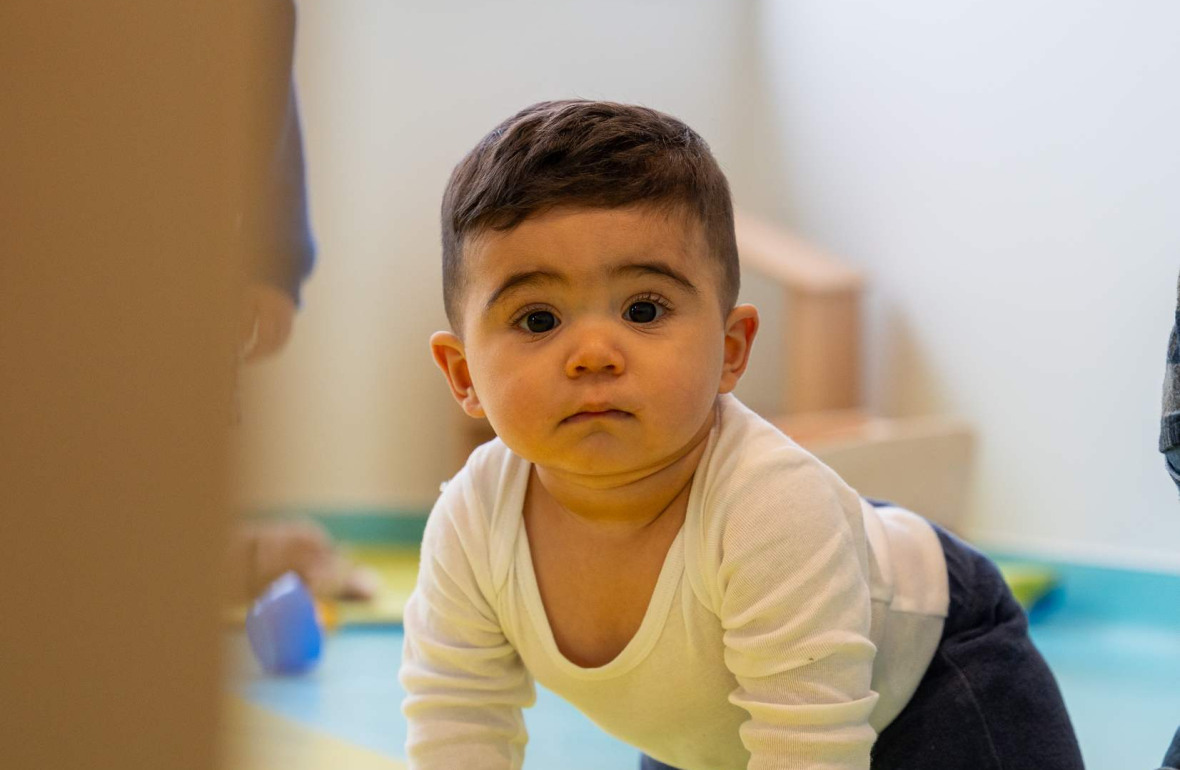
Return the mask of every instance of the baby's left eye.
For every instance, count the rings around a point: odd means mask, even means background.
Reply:
[[[625,317],[631,322],[641,324],[651,323],[660,317],[666,310],[653,301],[642,300],[631,304],[625,313]]]

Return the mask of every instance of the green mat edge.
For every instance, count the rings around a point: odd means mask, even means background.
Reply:
[[[421,542],[424,533],[428,512],[414,509],[372,508],[350,508],[346,510],[327,508],[283,508],[257,511],[249,513],[250,519],[311,519],[323,526],[334,540],[344,543],[352,543],[370,545],[393,545],[417,547]]]

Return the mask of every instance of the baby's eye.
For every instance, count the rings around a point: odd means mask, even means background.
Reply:
[[[560,322],[552,312],[544,310],[540,310],[530,312],[523,318],[519,321],[517,325],[526,330],[533,333],[542,333],[547,332],[557,327]]]
[[[658,319],[665,311],[665,309],[653,301],[643,300],[635,302],[630,305],[625,313],[625,317],[633,323],[644,324],[650,323]]]

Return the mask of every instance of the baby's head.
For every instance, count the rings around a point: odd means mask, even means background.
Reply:
[[[467,282],[466,247],[484,233],[509,231],[531,217],[556,208],[616,209],[637,206],[685,218],[685,223],[701,227],[709,257],[715,262],[722,317],[735,305],[741,280],[728,182],[704,140],[688,126],[672,116],[641,106],[581,100],[566,100],[536,103],[499,124],[455,167],[444,194],[441,214],[445,311],[454,332],[463,336],[463,298]]]
[[[699,443],[708,430],[717,394],[731,391],[744,371],[758,322],[755,308],[735,305],[740,277],[728,183],[703,140],[682,122],[648,108],[600,102],[562,101],[532,105],[493,130],[456,166],[442,206],[444,297],[452,331],[436,333],[431,341],[434,357],[458,401],[472,417],[486,416],[508,447],[536,464],[575,473],[625,474],[658,467]]]

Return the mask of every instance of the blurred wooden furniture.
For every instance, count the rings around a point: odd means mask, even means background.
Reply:
[[[774,414],[763,415],[835,470],[864,496],[890,500],[955,530],[961,526],[974,451],[974,433],[964,421],[941,416],[887,417],[869,415],[861,406],[861,300],[865,283],[860,273],[781,228],[738,211],[736,219],[738,246],[743,264],[782,286],[784,303],[783,325],[773,337],[783,346],[784,386],[781,404]]]
[[[737,211],[736,232],[742,263],[781,286],[785,308],[781,329],[763,329],[760,340],[783,346],[783,389],[778,409],[764,416],[838,472],[851,485],[865,496],[893,501],[953,530],[961,526],[974,451],[974,433],[967,423],[947,416],[887,417],[869,415],[862,407],[861,303],[865,283],[862,274],[778,226]],[[487,422],[462,417],[455,467],[459,468],[472,449],[495,436]]]
[[[785,296],[782,326],[779,330],[763,329],[761,341],[781,344],[785,382],[780,409],[781,414],[798,414],[856,409],[861,403],[860,305],[864,282],[859,272],[840,263],[787,231],[736,211],[736,229],[739,253],[743,266],[755,270],[781,286]]]
[[[45,3],[16,1],[0,10],[0,91],[3,95],[0,220],[5,246],[0,261],[0,531],[2,539],[0,619],[0,768],[112,770],[217,770],[221,765],[220,722],[224,670],[221,622],[225,546],[233,505],[231,432],[237,324],[242,302],[234,289],[246,244],[236,231],[251,117],[258,112],[259,75],[251,63],[270,27],[248,35],[241,16],[261,14],[244,3]]]

